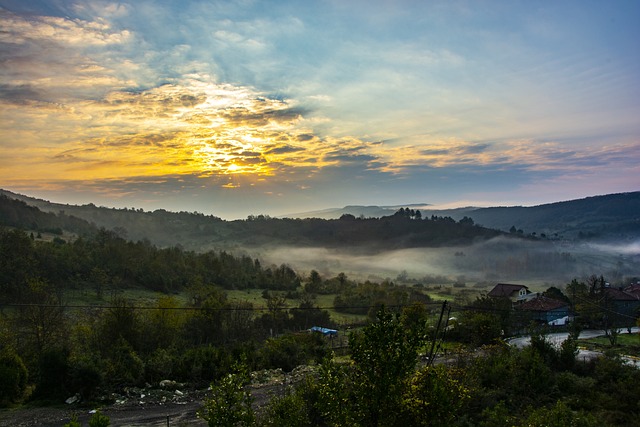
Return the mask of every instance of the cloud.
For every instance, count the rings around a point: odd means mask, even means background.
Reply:
[[[34,48],[37,44],[52,45],[93,46],[101,46],[126,43],[132,35],[129,30],[113,30],[107,21],[101,18],[95,21],[89,21],[49,16],[33,16],[27,17],[17,15],[5,10],[0,10],[0,22],[2,22],[3,30],[0,34],[0,43],[23,45],[31,44]]]
[[[90,0],[46,4],[14,6],[27,14],[0,9],[0,149],[0,180],[9,186],[96,180],[96,186],[123,186],[158,178],[179,186],[177,176],[201,186],[226,187],[224,195],[254,191],[275,198],[305,188],[303,200],[312,192],[337,201],[336,192],[364,197],[409,197],[491,187],[538,188],[535,183],[567,184],[600,176],[628,187],[639,164],[633,55],[604,57],[612,50],[587,50],[584,44],[563,45],[566,51],[535,44],[526,37],[543,37],[547,44],[561,44],[568,30],[556,22],[537,30],[535,17],[516,7],[514,21],[488,29],[496,14],[453,5],[365,4],[286,2],[266,6],[259,3],[189,1],[179,4],[142,0],[128,3]],[[528,24],[525,35],[519,28],[523,21]]]
[[[27,84],[14,85],[8,84],[0,84],[0,99],[6,102],[13,103],[22,103],[28,100],[35,100],[40,98],[40,93],[31,86],[33,85]]]

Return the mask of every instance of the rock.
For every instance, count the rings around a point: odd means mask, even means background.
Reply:
[[[177,385],[176,381],[170,380],[161,380],[159,384],[161,388],[166,388],[164,389],[171,388],[175,388]]]
[[[75,395],[65,400],[66,405],[67,404],[71,404],[79,402],[80,398],[80,395],[78,394]]]

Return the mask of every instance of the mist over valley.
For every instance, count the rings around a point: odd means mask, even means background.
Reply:
[[[427,204],[376,208],[352,206],[323,212],[330,217],[339,214],[338,218],[325,219],[299,214],[299,218],[273,218],[263,215],[251,216],[245,220],[228,221],[196,213],[103,208],[92,205],[62,205],[3,191],[4,225],[22,226],[28,229],[57,229],[80,235],[99,228],[112,230],[123,238],[134,241],[144,240],[160,247],[178,247],[198,252],[213,250],[245,255],[258,259],[265,265],[288,265],[303,277],[313,270],[328,278],[343,273],[352,279],[376,281],[393,280],[399,283],[427,285],[460,282],[514,282],[541,285],[548,283],[563,285],[577,278],[601,273],[614,282],[638,275],[640,260],[640,192],[602,196],[535,207],[467,208],[440,211],[415,209]],[[387,214],[380,217],[366,217],[363,212]],[[482,224],[492,224],[495,228],[485,228]]]

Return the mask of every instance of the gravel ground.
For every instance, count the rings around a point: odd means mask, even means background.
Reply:
[[[133,387],[125,389],[120,393],[104,397],[115,403],[102,406],[99,411],[110,418],[112,427],[162,427],[207,426],[206,422],[197,417],[197,411],[202,407],[202,403],[207,394],[207,390],[186,390],[183,385],[174,383],[170,390],[157,387],[137,388]],[[37,407],[12,409],[0,411],[0,427],[63,427],[75,414],[81,425],[86,426],[95,409],[74,403],[61,407]],[[272,396],[280,394],[286,389],[286,385],[303,377],[310,372],[309,368],[301,367],[286,375],[280,370],[253,372],[252,392],[254,410],[259,413],[261,407],[268,403]]]

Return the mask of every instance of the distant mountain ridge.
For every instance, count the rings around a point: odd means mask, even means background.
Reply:
[[[528,207],[518,206],[504,207],[467,207],[448,209],[420,209],[423,217],[440,216],[450,217],[458,221],[466,216],[472,218],[476,223],[489,228],[508,231],[514,227],[526,234],[536,233],[536,235],[559,236],[572,239],[580,237],[613,238],[640,238],[640,191],[596,196]],[[335,219],[349,213],[357,217],[378,217],[390,215],[400,207],[382,206],[363,206],[354,205],[339,208],[288,215],[286,217]],[[427,204],[404,205],[406,206],[419,207],[431,206]]]
[[[78,218],[94,226],[117,231],[127,238],[135,240],[148,239],[161,246],[183,245],[188,248],[199,249],[233,245],[286,244],[310,245],[324,240],[324,244],[370,244],[377,238],[395,246],[423,244],[428,240],[426,236],[416,237],[416,230],[403,229],[404,236],[393,236],[373,226],[358,223],[353,232],[349,231],[356,223],[346,227],[336,220],[344,216],[366,219],[392,217],[401,207],[420,211],[422,219],[443,218],[459,221],[466,217],[482,227],[529,236],[570,239],[584,238],[605,240],[609,239],[640,240],[640,192],[612,194],[528,207],[468,207],[442,210],[430,209],[427,203],[389,206],[362,206],[354,205],[305,213],[287,215],[286,218],[272,218],[260,215],[247,220],[225,221],[212,215],[184,212],[170,212],[162,209],[147,213],[141,209],[115,209],[96,206],[92,204],[79,206],[53,203],[0,189],[0,194],[37,208],[43,212],[64,216],[67,223],[79,226]],[[437,244],[446,243],[445,235],[438,235]],[[46,220],[49,228],[55,227],[48,215]],[[463,235],[451,229],[451,237]],[[369,237],[362,236],[357,233],[368,233]],[[31,210],[27,215],[38,216]],[[83,224],[82,229],[89,229]]]

